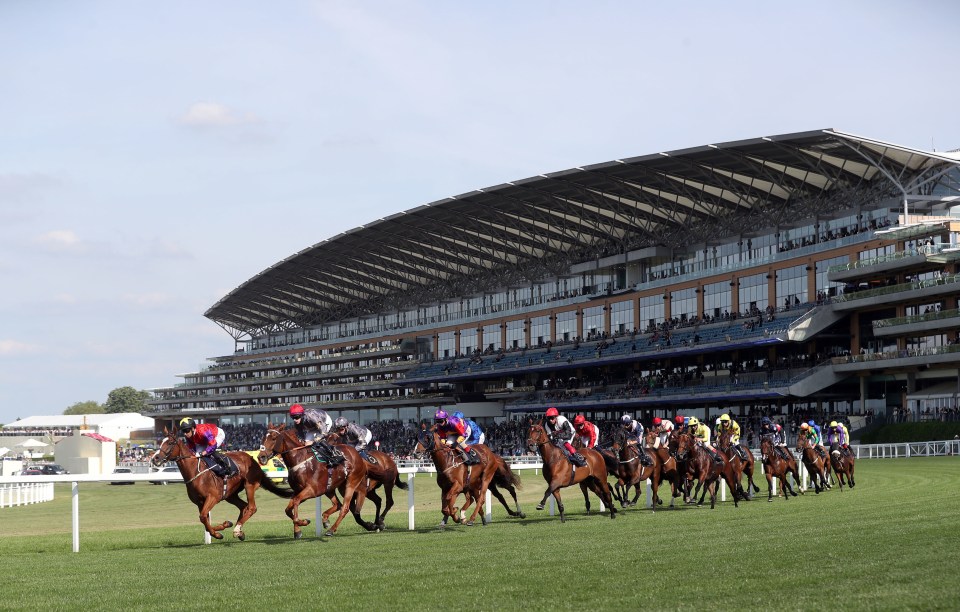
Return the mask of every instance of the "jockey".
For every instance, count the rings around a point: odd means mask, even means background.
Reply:
[[[819,428],[812,427],[808,421],[800,424],[800,436],[805,438],[808,442],[821,457],[825,457],[825,451],[821,445],[822,443]]]
[[[644,427],[640,422],[634,419],[628,414],[624,414],[621,418],[621,423],[626,435],[628,447],[634,445],[638,446],[639,459],[642,465],[648,467],[654,465],[649,456],[643,450],[645,444],[644,435]]]
[[[584,448],[595,448],[598,441],[599,435],[598,429],[594,424],[586,420],[582,414],[578,414],[574,419],[573,424],[577,434],[581,437],[582,443]]]
[[[701,423],[696,417],[690,417],[688,421],[689,432],[702,446],[706,448],[715,462],[722,464],[723,459],[716,451],[710,443],[711,436],[709,427],[705,424]]]
[[[237,474],[232,464],[223,456],[216,452],[223,444],[225,439],[225,432],[215,424],[209,423],[202,423],[198,424],[191,417],[184,417],[178,424],[189,449],[198,457],[210,457],[220,469],[214,471],[223,477],[230,478]]]
[[[343,443],[352,444],[361,456],[369,462],[375,463],[375,460],[367,454],[366,448],[372,439],[372,432],[368,429],[358,424],[349,422],[345,417],[341,416],[335,420],[333,431],[339,435]]]
[[[655,417],[652,422],[652,429],[658,436],[654,443],[654,449],[658,448],[661,446],[666,447],[668,446],[669,438],[674,429],[674,422],[668,419],[662,419],[659,417]]]
[[[675,429],[679,432],[683,431],[686,424],[686,418],[681,415],[677,415],[674,420],[676,427]]]
[[[485,434],[477,423],[471,419],[466,418],[463,412],[457,411],[451,416],[464,422],[468,431],[466,444],[470,446],[477,444],[485,444]]]
[[[297,434],[307,446],[318,446],[317,452],[321,453],[330,466],[336,466],[344,461],[342,454],[326,441],[326,437],[330,432],[333,426],[332,418],[323,410],[312,408],[305,410],[301,404],[293,404],[289,410],[289,414],[294,423]]]
[[[480,460],[467,444],[468,427],[464,421],[447,414],[444,410],[440,409],[435,412],[434,422],[436,429],[443,443],[449,446],[457,448],[463,457],[465,465],[471,465],[478,464]]]
[[[555,445],[565,450],[569,455],[571,461],[579,467],[585,467],[587,464],[585,458],[580,454],[576,450],[572,445],[575,434],[574,428],[566,418],[559,414],[559,411],[554,407],[549,407],[545,414],[544,429]]]
[[[740,444],[741,430],[739,425],[727,412],[719,417],[718,434],[718,440],[721,435],[730,433],[730,441],[732,448],[738,455],[742,461],[746,461],[745,451]]]
[[[760,432],[761,436],[770,436],[774,447],[775,452],[785,460],[789,459],[785,446],[784,434],[782,428],[779,424],[773,422],[770,418],[765,416],[761,421],[761,427]]]
[[[836,452],[842,452],[847,453],[849,452],[847,432],[846,428],[840,423],[836,421],[832,421],[828,428],[827,440],[831,449],[831,453]]]

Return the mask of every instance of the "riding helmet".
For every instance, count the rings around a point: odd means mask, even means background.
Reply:
[[[689,421],[688,422],[688,426],[692,427],[696,427],[700,424],[699,420],[695,417],[690,417]]]
[[[545,414],[547,418],[559,416],[559,412],[557,408],[553,407],[549,407],[551,408],[548,408]]]
[[[838,425],[837,421],[833,421],[830,423],[830,427],[833,428],[837,427]]]
[[[578,414],[574,419],[574,425],[577,426],[583,425],[585,422],[585,418],[582,414]]]
[[[444,421],[448,418],[448,414],[443,410],[441,409],[436,411],[434,418],[435,421]]]
[[[341,416],[336,419],[334,423],[335,427],[339,429],[340,428],[346,427],[348,425],[348,421],[345,417]]]
[[[455,418],[460,419],[464,419],[465,417],[464,413],[460,411],[456,411],[451,415]]]
[[[652,423],[654,426],[658,426],[662,424],[662,419],[659,417],[655,417],[652,422]]]
[[[293,404],[289,410],[289,416],[293,417],[304,414],[304,407],[300,404]]]
[[[184,417],[179,423],[180,428],[184,430],[190,429],[194,429],[196,427],[196,423],[193,419],[189,417]]]
[[[632,422],[632,418],[629,414],[626,414],[622,415],[620,420],[623,425],[628,425]]]
[[[682,425],[684,422],[684,417],[681,415],[677,415],[675,418],[675,423],[678,425]]]
[[[731,418],[728,414],[724,413],[726,414],[722,414],[719,418],[720,421],[728,422],[732,419]]]
[[[809,424],[807,423],[801,423],[800,428],[804,430],[806,430],[810,428]]]

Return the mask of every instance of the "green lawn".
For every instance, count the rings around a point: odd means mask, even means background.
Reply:
[[[955,495],[960,478],[960,460],[951,457],[860,461],[855,489],[767,502],[765,481],[762,496],[735,509],[730,501],[715,508],[661,510],[629,509],[614,519],[585,513],[578,489],[564,489],[568,522],[533,510],[544,489],[542,477],[522,472],[524,520],[508,519],[498,506],[491,526],[437,530],[439,490],[430,476],[417,476],[418,531],[406,531],[406,492],[400,490],[387,533],[364,533],[348,517],[335,538],[316,538],[312,524],[301,541],[292,541],[290,522],[281,514],[286,502],[264,491],[258,497],[259,512],[247,525],[247,542],[226,538],[205,546],[195,509],[180,486],[81,484],[81,552],[71,553],[71,502],[69,485],[58,485],[56,501],[26,507],[0,509],[0,553],[6,572],[0,583],[0,609],[232,609],[525,609],[767,609],[956,609],[960,598],[956,567],[960,566],[960,503]],[[223,504],[213,511],[216,520],[235,519],[233,508]],[[313,501],[302,506],[307,516],[313,517]]]

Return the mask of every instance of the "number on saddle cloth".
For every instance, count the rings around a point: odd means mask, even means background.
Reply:
[[[376,465],[378,464],[378,460],[374,457],[368,454],[367,449],[358,450],[358,452],[365,460],[371,464]]]

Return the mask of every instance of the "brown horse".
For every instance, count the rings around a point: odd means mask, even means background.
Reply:
[[[740,457],[742,474],[747,476],[747,486],[744,492],[745,499],[751,499],[753,494],[760,491],[759,487],[754,483],[755,459],[753,453],[741,439],[737,445],[744,451]],[[731,452],[735,452],[732,441],[733,432],[729,431],[721,434],[717,442],[717,449],[722,451],[729,456]]]
[[[731,468],[730,463],[725,457],[723,463],[717,463],[701,445],[688,433],[682,433],[677,435],[678,446],[677,457],[687,462],[687,469],[691,476],[699,481],[692,495],[692,500],[700,493],[697,505],[702,506],[708,490],[711,498],[711,509],[715,509],[716,493],[716,485],[722,477],[732,493],[735,507],[738,507],[738,500],[741,496],[742,488],[736,480],[735,470]]]
[[[801,435],[797,439],[797,445],[796,449],[801,455],[801,460],[810,476],[811,481],[814,486],[816,494],[818,494],[829,487],[825,473],[830,470],[829,457],[825,452],[823,457],[817,452],[817,446],[813,445],[811,440]]]
[[[208,533],[216,539],[222,539],[221,531],[232,526],[234,536],[242,541],[246,538],[242,527],[257,510],[254,492],[261,487],[281,497],[289,498],[293,496],[293,491],[276,486],[249,454],[240,451],[225,453],[236,464],[238,471],[236,476],[225,479],[218,476],[190,451],[176,429],[170,431],[164,428],[165,437],[152,459],[153,465],[159,466],[171,461],[176,463],[184,480],[189,498],[200,510],[199,518]],[[224,499],[241,510],[235,525],[228,520],[216,526],[210,524],[210,512],[215,505]],[[241,489],[245,491],[247,501],[242,500],[239,496]]]
[[[472,502],[472,494],[466,485],[468,471],[462,459],[458,457],[453,449],[442,443],[439,436],[434,430],[423,427],[418,434],[417,441],[413,454],[419,457],[429,453],[437,471],[437,483],[441,490],[441,509],[443,517],[439,525],[441,529],[446,527],[448,519],[452,518],[456,524],[463,521],[464,510],[456,507],[456,500],[462,492],[467,499],[464,509]]]
[[[841,449],[838,444],[833,444],[830,451],[831,465],[837,478],[841,492],[843,491],[843,485],[848,484],[851,489],[855,486],[854,475],[855,459],[852,453],[843,452],[846,449]]]
[[[776,450],[771,435],[762,435],[761,440],[761,453],[763,458],[765,475],[768,485],[768,501],[773,502],[773,488],[772,479],[775,477],[779,479],[781,492],[785,500],[789,499],[788,495],[797,496],[796,492],[787,480],[787,475],[792,474],[795,482],[799,487],[800,479],[796,461],[792,455],[788,455],[788,459],[784,459]],[[800,489],[800,495],[804,490]]]
[[[301,527],[309,525],[311,520],[299,518],[298,508],[303,501],[323,495],[330,497],[338,487],[344,497],[338,517],[332,526],[328,527],[326,536],[334,536],[349,507],[357,523],[372,532],[376,526],[363,520],[359,513],[366,495],[367,475],[366,463],[352,446],[342,444],[338,447],[346,461],[332,469],[324,462],[317,459],[313,449],[298,438],[295,429],[286,429],[284,425],[268,428],[261,446],[258,461],[264,466],[273,456],[280,455],[288,469],[288,481],[295,494],[284,511],[293,523],[295,540],[302,537]],[[333,510],[332,508],[324,514],[324,526],[327,527],[326,519]]]
[[[671,486],[671,496],[670,507],[673,508],[675,498],[682,495],[682,473],[680,469],[680,463],[670,451],[669,444],[665,446],[659,444],[659,434],[654,431],[650,430],[645,433],[646,444],[650,451],[658,456],[661,464],[660,474],[659,472],[660,483],[667,479]],[[655,494],[653,502],[662,505],[663,502]]]
[[[616,453],[610,449],[606,448],[601,448],[599,445],[592,448],[601,455],[605,462],[608,475],[618,478],[618,482],[611,488],[611,494],[614,499],[622,504],[627,500],[626,488],[619,485],[619,461]],[[580,486],[584,499],[587,513],[591,512],[591,505],[589,497],[589,489],[586,482],[581,482]],[[585,447],[582,436],[576,436],[572,445],[579,451]],[[623,487],[623,491],[619,490]]]
[[[647,453],[653,464],[649,466],[643,465],[640,461],[640,453],[646,452],[636,444],[632,444],[621,434],[613,444],[613,448],[617,454],[619,464],[618,485],[623,485],[628,492],[631,486],[635,492],[632,500],[626,500],[627,494],[621,502],[623,507],[634,506],[641,493],[641,487],[649,479],[651,483],[652,499],[651,510],[655,511],[658,498],[658,489],[661,478],[662,463],[659,456],[654,453]]]
[[[369,479],[367,486],[367,499],[372,500],[376,508],[374,524],[379,532],[385,529],[384,521],[387,514],[394,504],[393,495],[393,490],[395,486],[405,491],[409,487],[401,478],[396,463],[390,455],[381,451],[365,449],[365,452],[376,460],[376,463],[366,462],[367,472]],[[327,496],[332,500],[332,507],[327,512],[333,513],[340,508],[341,503],[335,492],[335,489],[328,489]],[[336,433],[330,433],[326,440],[331,444],[339,444],[341,439]],[[376,492],[382,485],[386,501],[386,505],[381,514],[382,500]],[[329,516],[325,511],[324,520]]]
[[[552,443],[542,425],[542,420],[531,424],[528,434],[527,447],[532,451],[536,450],[540,453],[543,463],[542,473],[548,485],[544,495],[537,509],[542,511],[545,506],[547,498],[552,494],[556,501],[560,516],[561,522],[565,521],[564,508],[559,489],[586,481],[587,485],[601,500],[610,511],[610,517],[615,519],[616,513],[607,479],[607,469],[603,457],[592,449],[584,449],[580,451],[587,463],[586,467],[574,467],[567,458],[564,452]]]

